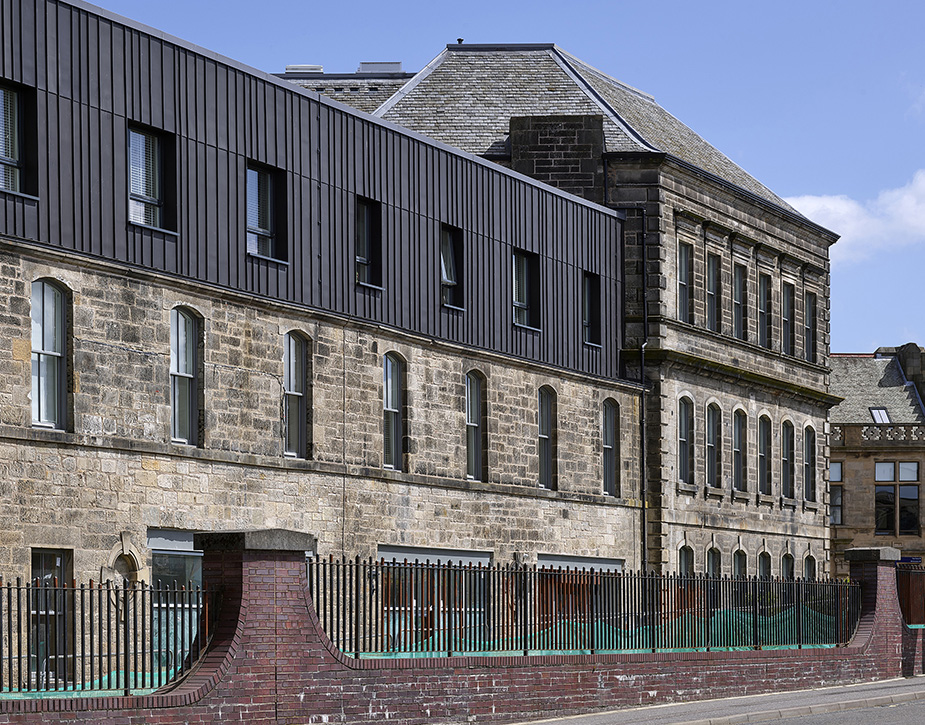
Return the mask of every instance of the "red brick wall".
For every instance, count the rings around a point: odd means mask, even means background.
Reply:
[[[302,552],[239,551],[205,553],[205,580],[219,578],[225,582],[223,613],[209,656],[198,671],[176,691],[147,697],[66,699],[0,702],[0,723],[43,723],[71,720],[112,724],[237,722],[254,723],[355,722],[382,721],[422,723],[516,720],[628,706],[792,689],[893,677],[921,672],[923,651],[919,630],[906,629],[899,614],[892,564],[857,563],[855,575],[864,579],[864,617],[854,645],[841,649],[503,658],[499,657],[355,662],[333,651],[319,626],[307,598]]]

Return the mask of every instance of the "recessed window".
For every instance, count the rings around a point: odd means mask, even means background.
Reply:
[[[809,555],[804,560],[804,571],[803,576],[807,579],[815,579],[817,570],[815,557]]]
[[[736,491],[747,491],[747,448],[748,444],[747,427],[747,416],[744,411],[738,410],[734,412],[733,427],[733,485]]]
[[[707,258],[707,281],[706,298],[707,326],[710,331],[721,332],[722,315],[721,300],[721,259],[719,255],[709,254]]]
[[[474,480],[487,480],[487,459],[486,455],[487,447],[486,405],[485,398],[485,379],[478,371],[470,371],[466,376],[466,437],[467,459],[467,478]]]
[[[736,550],[733,555],[733,575],[737,577],[743,577],[747,576],[747,554],[742,550]]]
[[[685,322],[693,322],[693,251],[692,245],[681,243],[678,248],[678,320]]]
[[[54,687],[74,677],[74,664],[69,651],[73,652],[68,634],[73,634],[73,624],[68,622],[68,616],[74,617],[74,610],[66,604],[67,599],[60,591],[53,588],[67,586],[73,579],[72,552],[65,550],[31,549],[31,581],[36,583],[34,590],[27,595],[30,606],[30,628],[29,643],[34,654],[28,658],[30,674],[37,679],[44,676]],[[71,602],[75,602],[77,598],[72,595]],[[34,653],[42,653],[40,658]]]
[[[890,417],[886,408],[875,408],[873,407],[869,409],[874,423],[879,424],[890,424],[891,422]]]
[[[804,356],[807,362],[815,363],[817,359],[817,339],[818,335],[817,318],[817,297],[815,293],[806,292],[804,299]]]
[[[66,293],[57,285],[47,280],[38,280],[32,284],[31,308],[32,340],[31,366],[32,370],[32,421],[35,426],[61,429],[65,428],[65,411],[67,368],[66,341]]]
[[[18,192],[22,190],[22,149],[21,126],[20,94],[12,89],[0,87],[0,190]]]
[[[678,480],[682,483],[694,485],[694,419],[693,415],[694,407],[692,401],[687,397],[679,399],[678,414]]]
[[[788,553],[782,556],[781,563],[781,578],[788,580],[793,580],[795,577],[795,566],[794,557]]]
[[[747,330],[748,320],[748,281],[747,270],[745,265],[734,265],[733,284],[733,318],[734,334],[736,338],[743,340],[748,340]]]
[[[693,549],[689,546],[685,545],[680,548],[679,553],[679,574],[689,576],[694,574],[694,554]]]
[[[545,386],[539,389],[538,400],[538,442],[539,464],[539,485],[548,489],[555,490],[557,481],[556,428],[556,392],[550,388]]]
[[[395,353],[389,353],[384,358],[383,425],[384,436],[383,443],[384,454],[383,461],[384,467],[402,471],[402,462],[404,427],[403,407],[404,403],[404,363]]]
[[[814,429],[808,427],[804,429],[804,449],[803,453],[804,465],[804,496],[806,501],[813,502],[817,501],[816,494],[816,435]]]
[[[758,576],[761,578],[771,578],[771,557],[769,553],[765,552],[761,552],[758,556]]]
[[[770,276],[766,274],[759,274],[758,324],[758,341],[761,346],[767,348],[771,348],[772,332],[772,281]]]
[[[783,283],[782,287],[781,304],[781,352],[788,355],[794,355],[794,350],[795,329],[794,322],[795,292],[793,284]]]
[[[355,212],[355,279],[358,284],[378,287],[382,285],[382,251],[381,206],[379,202],[357,196]]]
[[[829,478],[830,482],[842,482],[842,462],[836,461],[831,461],[829,469]]]
[[[843,487],[839,485],[830,486],[830,525],[843,525]]]
[[[722,575],[722,556],[720,551],[715,548],[710,548],[707,553],[707,573],[711,576],[718,577]]]
[[[462,230],[443,224],[441,230],[440,256],[441,270],[441,302],[445,305],[460,308],[464,307],[463,265],[462,260]]]
[[[129,167],[130,171],[129,222],[155,227],[163,227],[162,151],[159,137],[152,133],[136,129],[129,129]]]
[[[620,433],[619,414],[619,405],[614,401],[609,399],[604,402],[603,409],[602,435],[603,453],[603,489],[605,494],[615,496],[619,495],[620,480],[619,459],[619,437]]]
[[[539,306],[539,265],[537,255],[518,250],[513,252],[513,311],[515,324],[538,329],[540,325]]]
[[[171,437],[174,442],[196,445],[198,440],[199,407],[198,403],[199,393],[199,321],[191,311],[175,307],[171,312],[171,355],[170,359],[171,401]]]
[[[285,173],[254,163],[248,163],[246,170],[246,247],[248,254],[285,262],[287,255],[286,232],[287,228],[286,211]]]
[[[590,272],[584,272],[582,282],[582,310],[583,342],[596,345],[601,345],[601,289],[600,276]]]
[[[788,421],[783,421],[781,428],[781,474],[782,496],[789,499],[794,499],[795,473],[795,435],[793,425]]]
[[[707,407],[706,426],[706,482],[708,486],[717,488],[721,486],[722,466],[722,416],[719,406],[712,404]]]
[[[759,418],[758,435],[758,478],[759,492],[764,495],[771,495],[771,448],[772,444],[771,421],[766,415]]]
[[[311,458],[311,344],[308,339],[297,333],[288,333],[284,339],[284,454],[290,457]]]

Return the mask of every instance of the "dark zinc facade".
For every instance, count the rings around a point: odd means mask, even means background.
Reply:
[[[199,572],[192,532],[272,528],[311,533],[319,556],[425,556],[470,561],[607,560],[635,569],[641,562],[639,385],[621,379],[623,215],[329,99],[82,3],[50,0],[0,0],[0,317],[0,577],[43,576],[45,561],[56,561],[63,579],[170,579]]]

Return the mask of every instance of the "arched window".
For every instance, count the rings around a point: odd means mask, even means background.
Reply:
[[[721,552],[715,548],[710,548],[707,553],[707,573],[712,576],[717,577],[721,576],[722,572],[722,559]]]
[[[171,391],[171,439],[175,442],[196,445],[199,441],[199,423],[200,419],[199,400],[200,390],[199,367],[199,321],[192,311],[178,307],[171,310],[171,346],[170,369]]]
[[[722,416],[719,406],[712,404],[707,407],[706,430],[706,471],[707,485],[713,487],[720,487],[722,483]]]
[[[782,494],[784,498],[794,498],[794,489],[795,467],[794,457],[795,453],[794,438],[794,426],[788,421],[783,421],[781,429],[781,476]]]
[[[811,555],[807,555],[804,560],[804,571],[803,576],[807,579],[816,579],[816,559]]]
[[[383,467],[402,470],[403,439],[405,434],[403,409],[404,401],[404,364],[401,358],[395,353],[388,353],[384,358],[383,419],[384,440],[383,445]]]
[[[772,444],[771,437],[771,420],[766,416],[759,417],[758,436],[758,484],[760,493],[766,495],[771,495],[771,448]]]
[[[762,578],[771,578],[771,557],[769,553],[765,552],[761,552],[758,557],[758,576]]]
[[[747,575],[747,555],[742,549],[735,551],[733,558],[733,575],[739,577],[743,577]]]
[[[620,495],[620,459],[619,448],[620,436],[619,405],[614,401],[609,399],[604,402],[603,409],[602,435],[603,457],[603,490],[605,494],[616,496]]]
[[[694,485],[694,435],[693,402],[688,398],[684,397],[679,400],[678,437],[678,473],[679,481],[690,485]]]
[[[466,437],[467,459],[467,478],[473,480],[487,480],[487,438],[485,390],[485,380],[480,372],[472,370],[466,376]]]
[[[538,402],[538,442],[539,464],[539,485],[555,491],[557,481],[556,428],[556,393],[552,388],[545,386],[539,389]]]
[[[794,558],[791,554],[787,553],[783,555],[781,563],[781,575],[783,579],[791,580],[795,578],[794,563]]]
[[[812,502],[816,502],[816,436],[813,427],[806,427],[804,430],[804,449],[803,453],[804,467],[804,496],[806,501]]]
[[[679,553],[679,573],[683,575],[693,575],[694,571],[694,556],[693,549],[689,546],[685,545],[680,548]]]
[[[32,345],[31,361],[32,373],[32,420],[34,426],[63,429],[66,422],[65,407],[67,384],[66,324],[68,324],[66,310],[67,293],[55,283],[45,280],[38,280],[32,283],[31,298]]]
[[[312,381],[312,348],[310,340],[298,333],[292,332],[285,335],[284,345],[284,454],[290,457],[311,458]]]
[[[733,481],[734,489],[738,491],[747,491],[747,416],[743,410],[736,410],[734,414],[733,427]]]

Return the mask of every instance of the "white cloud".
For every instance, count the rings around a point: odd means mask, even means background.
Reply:
[[[903,187],[883,191],[873,200],[862,202],[843,196],[804,196],[788,198],[788,202],[811,220],[841,235],[840,239],[830,251],[833,264],[855,264],[879,253],[913,245],[925,245],[925,169],[916,172],[911,181]]]

